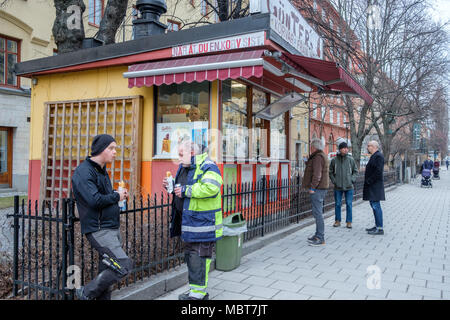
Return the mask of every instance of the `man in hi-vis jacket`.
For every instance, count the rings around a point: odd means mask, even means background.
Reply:
[[[190,291],[179,296],[179,300],[209,300],[209,295],[206,291],[211,260],[214,248],[215,242],[221,238],[223,234],[221,199],[221,186],[223,182],[220,171],[215,162],[209,158],[205,148],[191,141],[190,137],[186,136],[182,140],[178,148],[180,163],[175,179],[175,187],[173,193],[172,213],[170,229],[171,237],[180,236],[185,246],[185,259],[188,269]],[[162,184],[167,187],[167,179]]]

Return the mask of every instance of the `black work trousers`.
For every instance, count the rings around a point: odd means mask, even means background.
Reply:
[[[103,300],[111,300],[111,292],[110,287],[117,282],[129,274],[133,267],[133,262],[126,254],[122,248],[120,233],[119,229],[103,229],[93,233],[85,234],[92,248],[96,250],[100,255],[99,268],[99,274],[91,281],[85,285],[84,292],[85,295],[92,299]],[[118,272],[113,270],[100,261],[105,253],[110,257],[116,259],[121,266],[125,273],[124,275],[119,274]]]

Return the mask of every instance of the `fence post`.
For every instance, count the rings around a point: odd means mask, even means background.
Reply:
[[[62,199],[62,219],[63,223],[62,230],[62,245],[61,243],[62,249],[62,280],[63,296],[63,300],[67,300],[66,290],[65,289],[67,285],[67,258],[68,254],[67,245],[67,204],[67,199],[63,198],[65,199]]]
[[[266,189],[266,179],[265,175],[263,175],[262,180],[262,217],[262,221],[261,236],[264,237],[264,231],[265,215],[266,197],[267,190]]]
[[[297,206],[296,213],[297,223],[299,223],[299,218],[301,210],[300,207],[301,203],[300,199],[301,193],[301,184],[300,173],[297,177],[297,183],[298,187],[296,188],[297,194]]]
[[[68,254],[69,266],[75,265],[74,252],[75,239],[74,234],[74,217],[75,219],[74,211],[75,201],[71,198],[69,198],[68,203],[69,203],[68,218],[68,230],[69,232],[68,237],[69,235],[68,242]],[[69,300],[74,300],[74,290],[71,290],[69,294]]]
[[[20,230],[19,221],[19,196],[15,194],[14,199],[14,223],[13,227],[14,229],[13,252],[13,296],[17,296],[18,292],[18,287],[16,282],[18,279],[18,274],[19,272],[18,267],[19,257],[18,259],[19,251],[19,228]]]

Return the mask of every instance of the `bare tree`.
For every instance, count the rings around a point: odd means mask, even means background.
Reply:
[[[69,52],[81,49],[85,34],[83,22],[83,17],[86,7],[83,0],[54,0],[54,4],[56,11],[56,16],[52,31],[59,53]],[[107,44],[115,43],[116,34],[118,30],[125,18],[128,6],[128,0],[109,0],[106,6],[104,15],[101,20],[99,30],[95,37]]]
[[[249,15],[249,0],[204,0],[207,8],[207,11],[205,15],[199,19],[194,21],[184,19],[176,14],[177,7],[181,2],[186,0],[176,0],[173,7],[171,9],[171,14],[168,14],[167,16],[181,22],[180,30],[187,27],[196,27],[201,25],[217,23],[207,18],[214,14],[218,16],[218,22],[228,21],[229,20],[238,19]]]
[[[302,1],[294,1],[297,6],[325,40],[324,54],[327,58],[338,62],[345,67],[355,69],[353,73],[376,101],[370,106],[359,99],[345,97],[345,110],[349,116],[349,127],[355,160],[359,163],[361,147],[366,136],[375,129],[379,136],[384,154],[389,155],[392,139],[400,132],[403,127],[427,115],[426,108],[433,86],[429,86],[430,80],[437,75],[438,70],[446,70],[449,61],[444,57],[443,50],[448,42],[442,26],[429,23],[431,19],[427,14],[427,5],[425,0],[389,0],[378,3],[372,0],[360,1],[344,0],[322,1],[316,0],[327,12],[326,16],[310,3]]]
[[[83,0],[54,0],[54,4],[56,11],[56,17],[53,26],[52,31],[57,47],[59,53],[65,53],[81,49],[85,35],[82,15],[86,8]]]
[[[122,23],[126,15],[128,4],[128,0],[108,0],[105,10],[105,12],[100,24],[99,31],[96,37],[97,39],[102,40],[104,44],[108,44],[115,43],[116,35],[117,31]]]

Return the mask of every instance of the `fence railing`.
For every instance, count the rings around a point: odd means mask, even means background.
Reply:
[[[43,202],[40,207],[38,202],[19,203],[19,196],[14,197],[14,213],[8,217],[14,218],[13,275],[13,296],[28,299],[74,299],[74,288],[87,283],[97,275],[99,260],[98,255],[81,234],[74,199],[62,199],[53,203]],[[118,288],[130,285],[164,271],[172,269],[184,263],[184,257],[182,243],[179,238],[169,238],[169,232],[171,209],[171,196],[163,195],[130,200],[128,209],[121,212],[121,232],[124,250],[136,265],[128,277],[114,287]],[[311,214],[311,203],[307,192],[301,189],[301,177],[296,177],[286,180],[272,180],[263,178],[260,182],[223,186],[223,215],[227,216],[235,212],[241,212],[247,222],[248,231],[244,234],[244,241],[248,241],[298,222]],[[384,173],[385,187],[396,184],[396,171]],[[361,198],[364,176],[358,176],[355,186],[355,199]],[[334,196],[331,188],[324,201],[324,211],[334,207]]]

